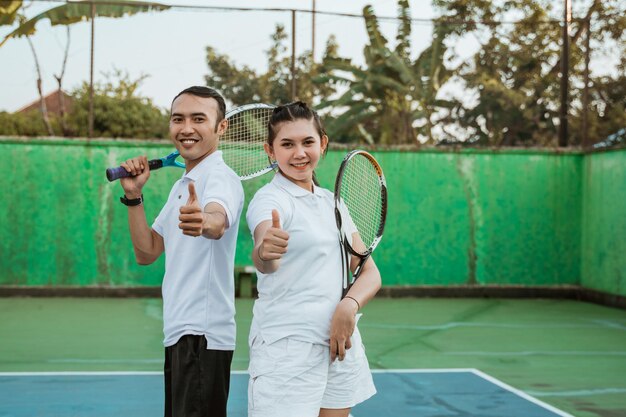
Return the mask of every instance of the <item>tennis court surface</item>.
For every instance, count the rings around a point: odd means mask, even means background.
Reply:
[[[375,371],[374,376],[379,392],[373,399],[355,408],[351,414],[355,417],[395,416],[400,417],[420,416],[427,417],[451,416],[468,417],[538,417],[571,416],[475,370],[390,370],[386,371]],[[25,417],[54,415],[60,417],[80,416],[91,417],[126,415],[140,417],[156,416],[162,414],[163,388],[161,373],[6,373],[0,375],[0,389],[4,398],[0,407],[3,416]],[[244,372],[236,372],[233,376],[229,410],[229,417],[245,417],[247,400],[246,390],[247,376]]]
[[[376,396],[353,410],[353,417],[393,416],[520,417],[574,416],[579,417],[626,417],[626,311],[569,300],[457,299],[375,299],[366,309],[360,324],[378,391]],[[0,416],[153,416],[162,414],[162,391],[161,301],[156,299],[67,298],[0,298],[0,331],[3,341],[0,345]],[[231,416],[246,416],[247,351],[246,338],[250,322],[252,299],[237,299],[238,344],[234,359],[230,406]]]

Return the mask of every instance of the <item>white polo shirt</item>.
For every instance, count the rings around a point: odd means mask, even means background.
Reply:
[[[235,346],[234,261],[239,221],[243,206],[244,194],[240,179],[223,161],[221,151],[216,151],[207,157],[175,183],[165,205],[151,227],[163,237],[165,246],[165,273],[162,285],[164,332],[164,346],[174,345],[184,334],[203,335],[207,338],[207,349],[222,350],[234,350]],[[220,204],[227,213],[229,227],[219,240],[184,235],[179,227],[179,210],[187,201],[189,196],[188,185],[193,181],[200,204],[204,208],[210,201]]]
[[[334,211],[333,193],[315,185],[312,193],[294,184],[278,172],[272,181],[256,193],[248,208],[247,223],[253,235],[255,229],[262,221],[271,220],[272,209],[278,209],[281,221],[281,227],[289,233],[288,249],[282,258],[278,270],[270,274],[257,273],[258,280],[257,285],[259,296],[254,305],[253,318],[250,334],[250,343],[259,333],[267,344],[285,337],[307,342],[329,345],[331,318],[341,297],[342,287],[342,262]]]

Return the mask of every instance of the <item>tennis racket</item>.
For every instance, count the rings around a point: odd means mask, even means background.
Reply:
[[[381,167],[374,157],[366,151],[356,150],[347,154],[343,160],[336,178],[334,194],[335,211],[344,268],[343,281],[343,296],[347,293],[350,287],[359,276],[364,265],[381,240],[385,225],[387,209],[387,191],[385,178]],[[351,256],[359,257],[359,262],[350,280],[350,262]]]
[[[243,181],[265,174],[275,167],[275,163],[270,162],[263,148],[267,135],[267,126],[275,106],[264,104],[256,103],[241,106],[227,112],[225,116],[229,122],[229,126],[225,133],[220,139],[218,150],[222,150],[225,163],[231,167]],[[185,164],[177,161],[180,152],[176,151],[164,157],[147,161],[150,171],[166,167],[172,167],[185,168]],[[109,182],[132,175],[120,166],[113,168],[107,168],[106,176]]]

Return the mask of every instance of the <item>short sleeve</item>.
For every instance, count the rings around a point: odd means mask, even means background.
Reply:
[[[235,175],[224,172],[222,175],[210,175],[207,179],[201,199],[201,206],[205,208],[208,203],[219,203],[225,210],[229,225],[236,223],[236,218],[240,213],[240,208],[243,204],[244,195],[240,179]]]
[[[270,184],[268,184],[256,193],[249,205],[246,215],[246,219],[250,232],[254,237],[254,231],[261,222],[272,219],[272,210],[276,209],[279,214],[282,229],[287,229],[291,221],[293,211],[288,199],[282,191]]]

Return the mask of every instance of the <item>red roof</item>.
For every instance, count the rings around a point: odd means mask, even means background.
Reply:
[[[60,108],[59,95],[61,90],[57,89],[57,90],[51,93],[44,97],[48,113],[60,115]],[[16,113],[24,113],[29,112],[33,110],[39,110],[40,102],[39,98],[31,103],[16,111]],[[73,100],[71,96],[64,92],[62,92],[64,97],[65,105],[65,112],[67,113],[70,111]]]

